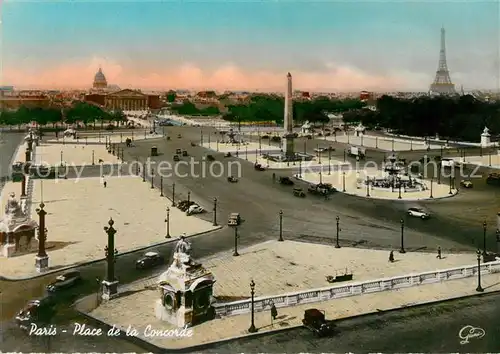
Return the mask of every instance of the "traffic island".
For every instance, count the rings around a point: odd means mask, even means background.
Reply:
[[[215,140],[210,142],[204,141],[200,146],[204,147],[204,148],[225,154],[230,153],[232,156],[239,157],[243,156],[247,154],[257,154],[261,155],[265,153],[275,153],[280,152],[280,148],[275,146],[265,144],[261,144],[253,142],[239,143],[228,143],[218,142]]]
[[[326,137],[326,140],[338,143],[349,144],[355,146],[359,146],[371,149],[377,149],[387,151],[393,151],[397,152],[406,151],[434,149],[438,149],[442,148],[442,145],[432,144],[433,143],[427,144],[425,141],[416,139],[410,139],[394,138],[385,136],[361,135],[357,136],[352,133],[344,134],[346,133],[339,133]]]
[[[312,303],[305,297],[294,305],[278,308],[278,317],[273,321],[269,310],[261,308],[261,299],[269,295],[299,293],[308,289],[327,287],[326,275],[344,272],[346,267],[355,275],[353,281],[340,282],[339,287],[348,287],[358,282],[400,275],[405,279],[425,270],[447,269],[474,262],[474,254],[448,255],[442,259],[437,259],[434,253],[408,253],[397,256],[399,262],[387,263],[387,251],[381,251],[310,244],[289,241],[279,242],[272,241],[241,250],[239,258],[226,255],[199,261],[215,277],[214,292],[217,306],[236,301],[248,302],[252,290],[250,284],[254,285],[256,301],[260,301],[256,308],[254,321],[258,334],[300,326],[304,311],[310,308],[317,308],[325,311],[328,319],[332,320],[392,309],[471,294],[475,292],[475,277],[450,281],[443,284],[435,277],[438,283],[370,293],[369,288],[344,297]],[[248,307],[241,307],[244,314],[219,318],[196,325],[184,331],[156,318],[155,309],[160,294],[155,284],[162,279],[151,278],[129,285],[121,290],[122,295],[93,309],[86,309],[85,315],[102,324],[114,325],[124,331],[128,328],[135,328],[134,337],[148,342],[162,349],[176,349],[196,347],[251,335],[249,329],[251,322]],[[483,276],[483,281],[490,291],[498,290],[500,277],[496,274]],[[443,274],[454,272],[443,270]],[[451,279],[455,276],[450,277],[440,279]]]
[[[409,201],[433,200],[451,197],[456,195],[458,191],[453,185],[447,184],[443,181],[431,180],[408,176],[402,177],[402,180],[394,184],[386,183],[386,176],[383,171],[373,168],[369,168],[361,170],[336,170],[329,173],[307,172],[300,175],[295,174],[295,178],[299,179],[311,184],[328,183],[332,185],[337,191],[350,195],[367,198],[378,199]]]

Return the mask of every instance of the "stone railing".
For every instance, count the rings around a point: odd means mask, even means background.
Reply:
[[[368,281],[352,283],[310,290],[271,296],[261,297],[254,298],[254,308],[256,312],[260,311],[269,310],[273,303],[278,308],[330,300],[338,298],[396,289],[464,278],[477,275],[477,265],[470,265],[456,268],[420,273]],[[250,299],[226,303],[215,304],[216,314],[220,316],[227,316],[243,314],[250,312]],[[500,261],[495,261],[481,265],[481,274],[488,274],[500,272]]]

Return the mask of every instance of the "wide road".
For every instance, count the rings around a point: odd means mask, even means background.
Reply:
[[[413,352],[430,353],[454,353],[459,352],[480,353],[497,352],[500,347],[500,318],[498,314],[500,310],[500,294],[496,293],[477,297],[467,298],[425,307],[407,309],[394,312],[338,321],[336,335],[326,338],[318,338],[304,327],[276,334],[259,336],[253,339],[242,339],[203,350],[206,353],[244,353],[269,352],[282,353],[343,352],[366,353],[370,352],[397,353]],[[459,331],[467,325],[484,329],[485,335],[481,338],[470,338],[468,343],[460,344]]]

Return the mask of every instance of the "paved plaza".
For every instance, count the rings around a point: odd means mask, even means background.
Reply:
[[[89,143],[93,144],[100,143],[105,144],[106,141],[113,143],[125,143],[127,137],[133,141],[152,139],[159,139],[163,138],[160,128],[156,128],[157,132],[156,134],[150,134],[150,129],[144,129],[128,130],[124,132],[82,132],[77,140],[72,137],[67,137],[61,136],[58,138],[51,138],[43,141],[48,143],[69,144],[67,145],[76,144],[82,144]]]
[[[321,170],[326,171],[338,169],[344,166],[348,166],[350,164],[339,160],[331,159],[328,163],[328,159],[323,158],[321,165],[317,159],[309,161],[295,162],[279,162],[270,160],[263,157],[258,154],[252,153],[254,154],[249,153],[248,155],[245,154],[239,155],[240,159],[248,161],[252,163],[258,163],[267,168],[272,169],[292,169],[298,173],[299,173],[299,170],[304,171],[317,171]]]
[[[318,245],[287,241],[283,242],[272,241],[251,247],[240,251],[241,257],[224,256],[200,261],[215,275],[216,281],[214,291],[215,296],[249,297],[249,284],[252,278],[256,284],[256,297],[328,286],[324,276],[335,274],[336,270],[344,271],[346,267],[354,273],[354,281],[380,278],[455,267],[475,263],[475,254],[444,254],[444,259],[436,259],[435,254],[425,253],[407,253],[403,255],[396,253],[397,262],[391,263],[387,262],[388,252],[382,251],[351,248],[336,249],[332,246]],[[272,327],[269,312],[257,312],[255,316],[256,325],[261,332],[276,329],[300,325],[304,310],[313,307],[325,310],[329,319],[342,318],[375,311],[401,307],[417,303],[437,300],[474,293],[476,277],[446,282],[446,286],[439,284],[424,285],[396,290],[337,299],[318,303],[278,309],[281,316]],[[132,325],[142,333],[146,326],[150,325],[155,329],[171,329],[171,325],[156,319],[154,310],[155,302],[159,297],[158,291],[145,289],[145,284],[152,284],[152,279],[132,284],[121,290],[132,293],[100,305],[91,315],[122,328]],[[154,344],[168,348],[181,348],[238,336],[246,335],[250,322],[250,314],[218,319],[193,327],[194,336],[190,338],[147,338]],[[488,291],[499,288],[500,275],[485,275],[484,284]],[[487,288],[494,284],[494,288]]]
[[[101,178],[60,179],[56,180],[34,180],[32,214],[37,221],[37,215],[34,210],[39,206],[43,194],[43,200],[47,212],[46,221],[48,232],[48,250],[50,266],[54,269],[104,258],[104,248],[107,243],[107,237],[103,229],[111,216],[114,220],[117,233],[115,240],[116,248],[121,252],[161,243],[166,241],[166,208],[171,206],[167,198],[161,197],[157,189],[151,189],[149,183],[143,183],[140,177],[124,177],[106,178],[107,188],[103,187]],[[188,216],[176,208],[170,208],[170,233],[173,238],[177,238],[184,232],[188,235],[213,230],[212,224],[192,216]],[[0,258],[0,272],[2,276],[16,278],[35,276],[34,253],[10,258]],[[11,188],[9,184],[2,193],[2,201],[4,206],[5,195]]]
[[[417,140],[377,136],[365,135],[361,137],[355,137],[352,132],[348,134],[342,133],[338,133],[335,135],[326,137],[326,140],[341,143],[370,148],[374,148],[389,151],[400,151],[423,150],[427,150],[427,145],[421,140]],[[430,149],[440,149],[442,145],[430,144]]]
[[[101,162],[105,164],[118,164],[119,162],[118,158],[108,153],[104,145],[67,144],[50,144],[42,143],[35,149],[35,164],[38,165],[61,166],[82,166],[95,164],[97,165]]]
[[[321,175],[317,172],[302,172],[300,176],[294,175],[302,180],[312,184],[325,183],[329,183],[339,191],[344,193],[368,198],[368,189],[365,182],[367,178],[382,178],[383,172],[372,167],[364,170],[346,170],[344,171],[334,170],[330,173],[324,171]],[[401,199],[399,199],[399,189],[394,188],[394,190],[369,186],[369,198],[378,199],[390,199],[406,201],[412,201],[444,198],[456,195],[458,191],[455,189],[451,189],[451,195],[449,185],[445,184],[439,184],[435,181],[417,179],[421,183],[423,188],[413,191],[406,191],[401,188]],[[431,182],[432,184],[432,199],[431,196]]]

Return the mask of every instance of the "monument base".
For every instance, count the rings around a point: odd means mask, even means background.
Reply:
[[[171,309],[167,309],[162,303],[161,299],[157,299],[155,305],[155,314],[157,318],[163,321],[170,323],[178,328],[191,327],[193,326],[193,310],[189,309],[182,305],[182,306],[175,310]]]
[[[14,254],[16,250],[16,245],[14,244],[5,244],[2,248],[2,255],[5,257],[12,257]]]
[[[48,270],[49,266],[49,257],[47,256],[39,257],[41,256],[36,256],[35,263],[36,270],[38,273],[42,273]]]
[[[109,300],[117,296],[118,296],[118,281],[109,282],[105,280],[101,282],[103,287],[102,292],[102,299],[107,300]]]

